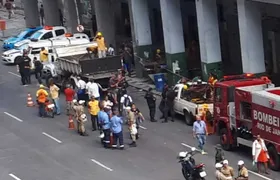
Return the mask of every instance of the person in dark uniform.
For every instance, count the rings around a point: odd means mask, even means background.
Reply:
[[[166,106],[166,96],[168,89],[169,89],[167,84],[165,84],[164,87],[162,94],[161,93],[162,99],[160,103],[159,108],[159,109],[162,113],[162,115],[160,119],[164,119],[165,116],[164,115],[165,110]]]
[[[152,122],[156,122],[155,118],[156,108],[156,99],[154,95],[153,95],[151,91],[152,91],[152,88],[149,88],[148,92],[146,93],[145,98],[147,100],[148,108],[149,106],[150,116],[150,121]]]
[[[18,63],[18,72],[20,73],[21,77],[22,85],[26,86],[26,85],[31,83],[30,74],[30,64],[31,60],[27,55],[27,51],[25,50],[23,50],[23,55],[20,59]]]
[[[168,90],[166,94],[166,100],[167,112],[166,110],[164,114],[165,118],[165,121],[163,122],[167,122],[168,115],[170,112],[171,117],[171,121],[174,122],[175,113],[174,110],[174,102],[176,95],[175,91],[172,88]]]
[[[35,56],[33,60],[33,61],[35,68],[35,76],[38,81],[39,84],[42,84],[42,78],[41,80],[42,75],[43,65],[40,60],[38,60]]]

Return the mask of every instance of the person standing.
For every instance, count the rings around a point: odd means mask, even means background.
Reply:
[[[79,77],[77,77],[76,85],[78,89],[77,94],[78,98],[78,102],[80,100],[84,100],[84,102],[87,98],[85,97],[87,96],[86,93],[86,82]]]
[[[133,60],[132,54],[130,52],[128,47],[125,47],[124,51],[122,55],[123,59],[123,62],[125,66],[125,68],[129,76],[131,76],[131,71]]]
[[[30,67],[31,67],[30,65],[31,61],[29,57],[27,55],[27,51],[25,50],[23,50],[23,55],[18,62],[17,68],[19,73],[20,73],[21,77],[22,85],[26,86],[31,83],[30,74]]]
[[[149,88],[148,92],[146,93],[144,98],[146,99],[148,107],[149,107],[150,117],[150,121],[152,122],[156,122],[155,118],[156,108],[156,98],[153,94],[152,92],[152,88]]]
[[[106,46],[104,37],[103,37],[101,32],[98,32],[95,38],[97,43],[98,49],[98,58],[105,58],[106,56]]]
[[[131,111],[131,107],[127,107],[126,110],[128,114],[128,123],[130,134],[132,141],[133,142],[129,144],[131,148],[132,147],[136,147],[137,146],[136,141],[137,130],[136,125],[136,121],[134,112]]]
[[[48,62],[48,51],[43,47],[42,46],[40,53],[40,61],[44,64]]]
[[[96,99],[94,96],[91,96],[91,99],[88,104],[88,108],[91,116],[92,127],[92,131],[96,131],[97,129],[98,126],[99,128],[98,121],[98,113],[100,109],[99,106],[99,101],[97,100]]]
[[[88,136],[88,133],[87,135],[86,130],[84,124],[84,118],[81,116],[85,115],[84,108],[84,102],[85,101],[81,100],[77,103],[79,103],[79,105],[75,107],[76,116],[78,123],[78,129],[79,129],[78,131],[81,136]]]
[[[248,180],[249,176],[248,170],[247,169],[244,164],[244,161],[240,160],[238,162],[238,177],[234,179],[237,180]]]
[[[39,86],[39,90],[37,90],[36,94],[37,100],[39,111],[39,116],[41,117],[45,117],[45,103],[47,99],[48,95],[47,91],[46,91],[44,86],[42,85]]]
[[[110,133],[111,135],[110,127],[111,129],[110,125],[110,121],[109,116],[104,110],[104,102],[103,100],[100,104],[100,111],[98,113],[98,120],[99,124],[102,128],[102,130],[104,134],[103,142],[104,148],[109,148],[110,146]]]
[[[226,180],[233,180],[234,175],[234,171],[232,167],[230,166],[229,165],[229,164],[228,160],[224,160],[223,163],[223,167],[221,169],[222,174],[228,179]]]
[[[42,78],[41,80],[42,75],[43,65],[40,60],[37,59],[37,57],[34,57],[33,61],[35,68],[35,76],[38,81],[39,84],[42,84]]]
[[[67,115],[71,115],[74,113],[72,112],[73,106],[73,102],[75,94],[75,91],[72,89],[70,84],[68,84],[67,83],[66,88],[64,91],[66,102],[66,113]]]
[[[5,6],[5,7],[8,12],[8,18],[11,19],[12,12],[13,6],[12,2],[9,0],[7,0],[4,6]]]
[[[80,133],[80,127],[79,129],[80,126],[77,115],[77,110],[76,112],[78,105],[79,107],[78,101],[75,99],[73,99],[72,104],[73,102],[73,107],[74,119],[76,120],[77,124],[77,131],[79,135]]]
[[[166,94],[166,106],[167,106],[165,111],[164,113],[165,121],[163,122],[167,122],[168,120],[168,113],[170,113],[171,117],[171,121],[174,122],[175,115],[174,108],[174,102],[176,95],[176,94],[173,89],[169,89]]]
[[[42,27],[43,25],[44,27],[44,16],[45,18],[44,13],[44,8],[42,3],[39,10],[41,22]]]
[[[220,163],[216,163],[215,166],[216,170],[215,174],[216,180],[227,180],[226,176],[221,173],[221,168],[224,166]]]
[[[87,82],[86,89],[90,100],[91,97],[95,97],[99,102],[100,100],[99,85],[96,83],[95,83],[93,79],[90,79],[89,82],[88,84]]]
[[[115,51],[112,44],[110,44],[108,50],[108,55],[110,56],[114,56],[115,55]]]
[[[256,139],[253,143],[252,147],[252,151],[253,161],[258,164],[257,165],[258,173],[261,173],[262,171],[262,167],[260,166],[264,166],[265,173],[268,174],[268,162],[269,156],[267,150],[267,148],[265,144],[263,139],[261,138],[259,134],[258,134]]]
[[[120,99],[120,109],[119,107],[122,116],[126,117],[127,114],[126,110],[129,106],[131,109],[132,103],[133,105],[133,101],[131,97],[131,96],[128,95],[126,90],[122,93],[124,94]]]
[[[165,118],[165,114],[164,114],[167,107],[166,102],[166,100],[167,92],[169,88],[167,84],[166,85],[165,83],[164,88],[161,95],[162,98],[159,106],[159,109],[162,113],[162,117],[161,115],[160,119],[164,119]]]
[[[50,87],[50,91],[51,97],[55,105],[56,109],[56,114],[59,115],[60,115],[61,111],[60,109],[59,94],[60,88],[57,87],[54,83],[53,79],[50,79],[49,82]]]
[[[196,117],[196,120],[193,125],[193,137],[197,139],[199,145],[198,145],[200,149],[202,154],[207,154],[204,150],[204,148],[203,148],[205,144],[206,140],[206,136],[208,135],[207,130],[207,128],[205,122],[201,120],[201,118],[198,114]]]
[[[113,134],[113,143],[112,147],[115,148],[117,148],[118,141],[120,146],[120,149],[124,149],[123,133],[122,128],[123,120],[118,115],[118,109],[113,109],[113,115],[111,119],[111,130]]]

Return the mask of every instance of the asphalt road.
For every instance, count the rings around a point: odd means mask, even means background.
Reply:
[[[111,179],[118,180],[182,180],[184,179],[181,173],[180,164],[177,163],[176,157],[180,151],[188,151],[193,146],[197,146],[196,140],[192,138],[191,127],[186,126],[183,122],[182,117],[177,117],[175,122],[170,122],[166,124],[149,122],[147,105],[143,98],[144,92],[130,88],[129,92],[138,107],[143,113],[147,120],[142,124],[141,135],[136,148],[129,148],[127,144],[125,151],[113,150],[106,150],[101,147],[97,132],[90,131],[90,122],[87,123],[88,137],[82,137],[72,130],[68,130],[68,118],[64,113],[58,116],[53,119],[47,118],[42,119],[37,116],[37,108],[33,107],[26,107],[26,99],[28,91],[35,97],[35,93],[38,86],[33,76],[33,85],[26,87],[20,86],[20,79],[14,66],[7,66],[1,63],[0,68],[0,176],[0,180],[11,180],[83,180],[102,179],[107,180]],[[256,174],[251,162],[251,154],[249,149],[243,149],[237,152],[226,152],[226,157],[232,166],[236,169],[238,160],[243,159],[251,171],[250,175],[250,179],[257,180],[279,180],[279,172],[273,172],[267,177]],[[210,154],[206,155],[197,154],[195,158],[197,162],[205,163],[208,175],[206,180],[215,180],[214,175],[214,145],[218,143],[218,138],[215,136],[209,136],[206,147],[206,151]],[[125,144],[130,143],[129,136],[125,125]],[[64,96],[61,94],[61,101],[62,109],[65,109]],[[157,112],[157,118],[161,114]]]

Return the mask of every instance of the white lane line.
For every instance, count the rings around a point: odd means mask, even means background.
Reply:
[[[257,176],[266,180],[274,180],[267,177],[252,171],[248,170],[248,172]],[[187,145],[189,144],[181,143],[181,145],[189,148],[193,148],[193,146]],[[199,151],[201,150],[197,149],[195,150]]]
[[[21,76],[17,74],[12,72],[8,72],[8,73],[18,77],[22,77]]]
[[[42,134],[48,137],[61,144],[63,142],[54,137],[44,132]]]
[[[10,173],[9,176],[10,176],[16,180],[22,180],[13,174],[11,173]]]
[[[114,170],[112,169],[97,161],[93,159],[91,159],[91,161],[100,166],[107,170],[112,172]]]
[[[19,118],[7,112],[4,112],[4,115],[5,113],[8,117],[9,116],[14,119],[20,122],[22,122],[24,121]]]
[[[147,130],[147,128],[142,126],[138,126],[142,129]]]

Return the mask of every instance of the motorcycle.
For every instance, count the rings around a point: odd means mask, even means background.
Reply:
[[[205,171],[205,164],[202,163],[197,165],[196,166],[195,161],[193,157],[196,153],[196,148],[193,147],[190,152],[180,152],[178,157],[179,161],[180,164],[181,162],[182,168],[182,173],[185,179],[186,180],[205,180],[205,178],[207,175]]]
[[[45,112],[47,117],[55,118],[54,117],[55,105],[48,100],[45,102]]]

